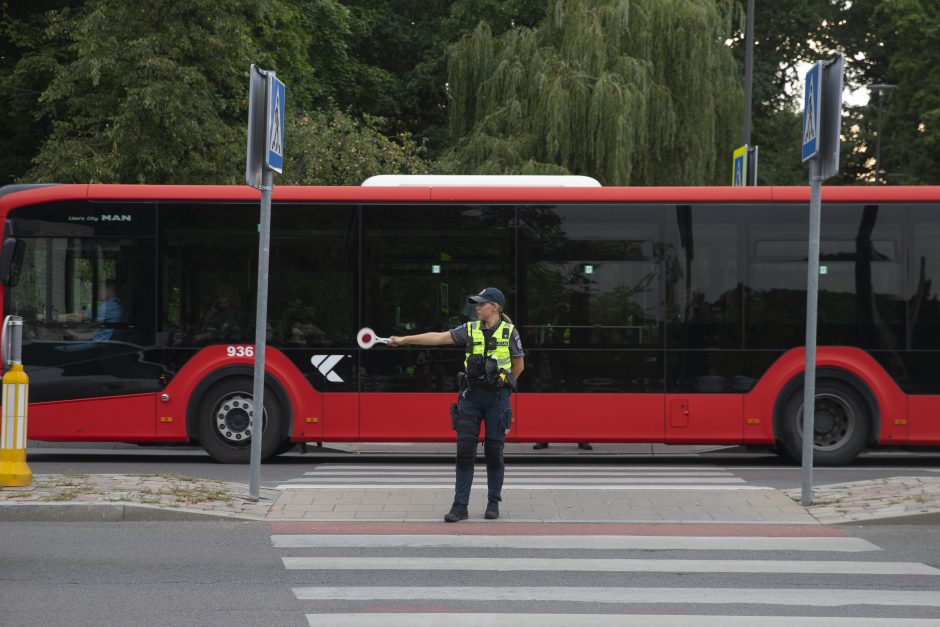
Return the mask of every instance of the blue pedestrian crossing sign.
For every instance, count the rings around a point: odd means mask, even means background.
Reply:
[[[820,146],[820,117],[822,106],[821,97],[822,93],[821,84],[821,73],[822,63],[818,62],[805,74],[804,109],[802,131],[802,162],[814,157],[818,154]]]
[[[277,79],[273,73],[268,73],[267,80],[266,133],[266,146],[265,151],[267,168],[281,174],[283,168],[285,119],[284,110],[286,90],[285,84]]]

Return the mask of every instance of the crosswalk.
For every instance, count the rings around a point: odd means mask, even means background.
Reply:
[[[696,532],[695,526],[684,534],[646,535],[564,534],[545,524],[535,534],[514,534],[511,528],[498,533],[475,527],[462,527],[466,531],[415,534],[402,527],[399,533],[322,533],[272,533],[271,540],[286,569],[295,575],[291,594],[302,603],[309,625],[378,627],[436,625],[513,625],[547,627],[579,624],[614,625],[758,627],[853,626],[940,627],[940,570],[924,563],[891,560],[879,546],[828,528],[795,531],[788,535],[708,535]]]
[[[751,485],[727,469],[712,465],[672,466],[658,467],[654,466],[594,465],[510,465],[506,468],[504,490],[686,490],[767,490],[765,486]],[[322,464],[300,477],[292,479],[276,487],[283,490],[330,488],[337,489],[436,489],[452,487],[454,482],[454,468],[452,464],[389,465],[371,464]],[[478,464],[476,475],[485,478],[485,465]],[[477,483],[475,489],[485,489],[485,483]]]

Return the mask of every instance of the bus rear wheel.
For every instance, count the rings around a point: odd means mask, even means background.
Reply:
[[[204,393],[197,410],[198,432],[199,443],[214,460],[223,463],[248,463],[250,459],[250,445],[253,435],[250,423],[255,411],[253,399],[253,380],[248,377],[237,376],[224,379],[213,385]],[[267,385],[264,395],[264,411],[262,423],[262,435],[261,458],[265,459],[275,454],[282,441],[282,411],[273,390]]]
[[[813,456],[814,464],[830,466],[844,465],[852,462],[865,447],[871,422],[869,409],[860,394],[849,384],[835,380],[819,380],[815,390],[814,423],[814,443]],[[803,423],[803,399],[804,389],[801,385],[790,396],[784,405],[779,432],[781,448],[786,456],[799,463],[802,459]]]

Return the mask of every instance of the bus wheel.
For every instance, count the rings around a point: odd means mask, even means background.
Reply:
[[[252,434],[250,422],[255,409],[253,402],[252,378],[247,377],[229,377],[215,384],[205,392],[198,406],[198,436],[200,445],[217,461],[223,463],[248,463],[250,459],[250,445]],[[272,389],[266,386],[264,397],[264,413],[261,457],[265,459],[273,455],[282,441],[281,433],[282,411]]]
[[[814,425],[814,445],[813,456],[814,464],[832,466],[850,464],[865,447],[871,421],[867,405],[858,392],[849,384],[831,379],[818,381],[815,390]],[[798,462],[802,460],[803,398],[804,390],[802,386],[792,393],[784,406],[780,427],[780,444],[786,456]]]

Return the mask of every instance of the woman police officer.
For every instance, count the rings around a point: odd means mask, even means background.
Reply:
[[[503,457],[504,440],[512,422],[509,395],[524,367],[523,351],[520,336],[508,316],[503,313],[506,303],[505,297],[499,289],[488,287],[468,299],[475,307],[477,320],[444,332],[430,332],[414,335],[389,337],[388,346],[421,345],[466,345],[465,370],[462,374],[458,406],[459,417],[456,424],[456,477],[455,498],[451,509],[443,518],[448,523],[468,518],[467,508],[473,479],[476,454],[481,422],[485,423],[484,453],[487,465],[488,503],[485,513],[487,519],[498,519],[505,465]]]

